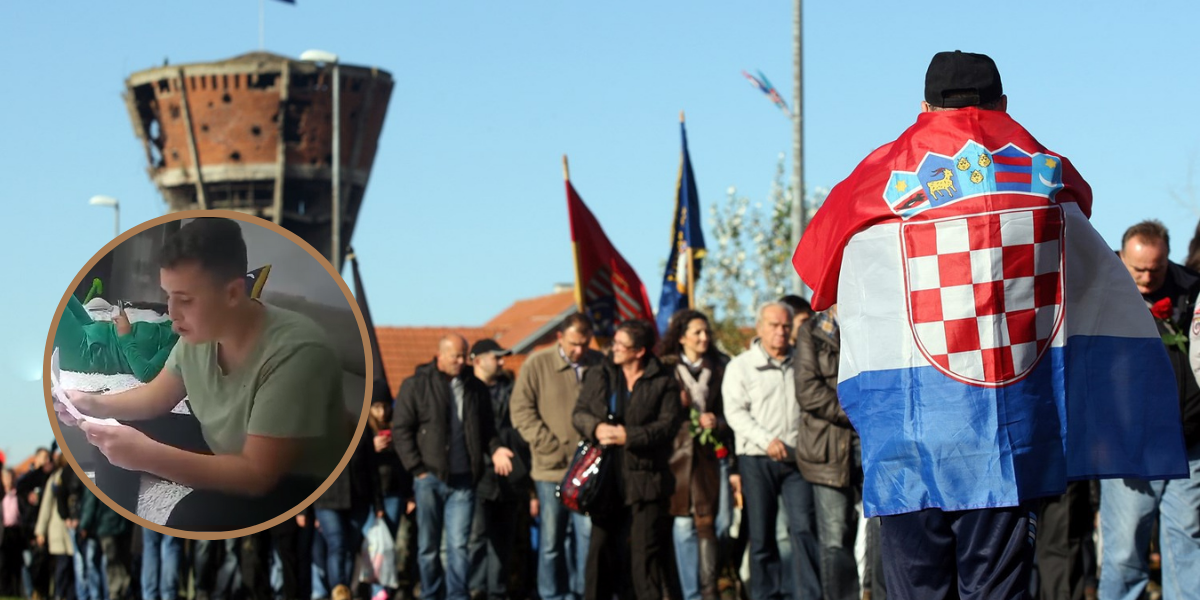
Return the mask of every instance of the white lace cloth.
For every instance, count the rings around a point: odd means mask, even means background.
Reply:
[[[164,526],[175,505],[193,490],[192,488],[168,481],[149,474],[143,474],[140,484],[137,515],[149,521]],[[64,388],[91,391],[107,390],[103,394],[113,394],[144,385],[131,375],[106,375],[95,373],[81,373],[62,371],[60,377]],[[186,398],[170,412],[186,415],[191,413],[186,406]],[[89,477],[94,477],[94,473],[88,473]]]
[[[61,371],[60,375],[63,388],[69,390],[76,390],[94,393],[114,394],[144,385],[133,376],[126,374],[107,375],[98,373],[83,373],[67,371]],[[172,409],[171,413],[187,415],[191,413],[187,406],[186,398]]]
[[[176,504],[191,492],[192,488],[146,474],[141,478],[137,511],[138,516],[156,524],[165,525]],[[92,470],[84,474],[94,481],[96,475]]]

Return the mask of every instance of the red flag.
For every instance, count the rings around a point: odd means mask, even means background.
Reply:
[[[576,301],[581,310],[593,320],[597,337],[612,337],[617,324],[630,319],[643,319],[653,323],[654,318],[645,288],[637,274],[610,242],[596,219],[567,179],[566,190],[571,234],[576,263]]]

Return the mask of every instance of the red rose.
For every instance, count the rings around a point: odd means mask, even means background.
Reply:
[[[1164,298],[1156,302],[1151,306],[1150,311],[1155,318],[1163,320],[1168,320],[1172,317],[1173,307],[1171,299],[1169,298]]]
[[[719,459],[723,459],[727,457],[729,453],[727,449],[723,446],[719,446],[715,451],[716,457]]]

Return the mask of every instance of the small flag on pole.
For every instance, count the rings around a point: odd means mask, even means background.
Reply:
[[[757,77],[746,72],[742,71],[743,76],[747,78],[754,86],[768,96],[768,98],[790,118],[791,116],[790,110],[778,91],[771,83],[761,71],[757,71],[758,75]]]

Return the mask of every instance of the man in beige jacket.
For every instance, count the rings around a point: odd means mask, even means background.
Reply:
[[[530,446],[533,464],[531,474],[535,484],[541,521],[538,563],[538,592],[541,600],[578,600],[582,598],[584,587],[584,566],[590,541],[590,520],[585,516],[570,512],[556,497],[556,488],[563,478],[580,438],[572,424],[572,414],[578,398],[584,371],[600,362],[601,354],[589,347],[593,333],[592,323],[585,315],[577,313],[566,319],[559,328],[556,346],[533,353],[521,368],[510,402],[511,422]],[[574,530],[574,556],[567,554],[568,522]]]

